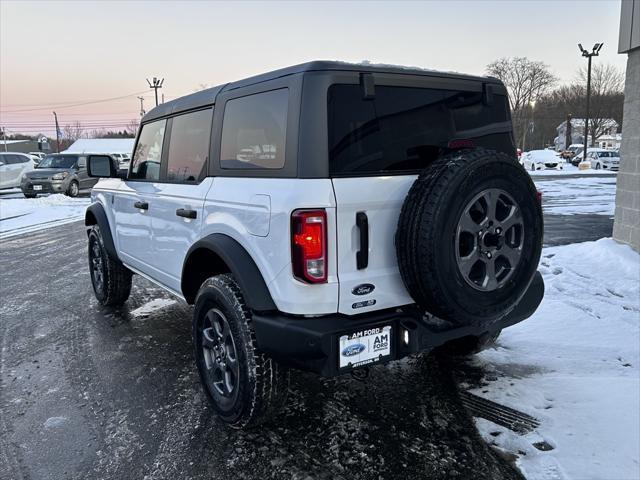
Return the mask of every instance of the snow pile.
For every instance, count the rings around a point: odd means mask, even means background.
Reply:
[[[473,393],[532,415],[542,421],[537,430],[525,436],[520,436],[485,420],[477,419],[479,429],[485,440],[518,455],[517,464],[528,479],[639,479],[640,474],[640,256],[628,247],[615,243],[611,238],[596,241],[544,249],[540,268],[546,283],[545,297],[537,312],[529,319],[504,331],[496,348],[483,352],[475,361],[495,376],[493,381]],[[542,452],[531,445],[544,440],[554,449]]]
[[[146,303],[143,305],[130,312],[132,316],[140,317],[144,317],[158,310],[160,310],[176,303],[176,301],[169,299],[159,298]]]
[[[3,238],[23,233],[31,232],[83,219],[87,207],[90,203],[90,198],[71,198],[61,194],[55,194],[31,199],[21,198],[0,198],[0,238]]]
[[[545,214],[560,214],[564,215],[587,214],[614,215],[615,208],[616,178],[592,178],[569,178],[561,180],[536,180],[535,184],[538,190],[542,192],[543,198],[543,209]]]

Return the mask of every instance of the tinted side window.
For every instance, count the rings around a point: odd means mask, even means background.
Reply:
[[[196,182],[201,178],[208,154],[212,119],[212,109],[207,109],[174,117],[172,123],[168,155],[167,176],[167,182]]]
[[[160,176],[160,167],[163,143],[166,124],[166,120],[160,120],[151,123],[145,124],[142,128],[134,154],[132,165],[129,174],[129,179],[157,181]]]
[[[28,162],[32,160],[28,157],[24,155],[14,155],[13,158],[14,156],[15,163],[20,163],[20,164]]]
[[[281,89],[230,100],[226,103],[223,122],[221,150],[221,168],[226,169],[281,169],[285,163],[285,149],[288,102],[288,89]]]
[[[328,117],[330,174],[335,175],[345,175],[356,173],[372,174],[415,171],[424,168],[439,156],[461,146],[481,146],[514,154],[506,97],[495,94],[492,106],[482,104],[482,93],[408,87],[376,86],[374,99],[364,99],[360,85],[344,85],[338,84],[330,87],[328,95]]]

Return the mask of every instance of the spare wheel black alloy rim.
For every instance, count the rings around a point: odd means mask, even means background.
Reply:
[[[90,244],[90,258],[91,266],[92,278],[95,288],[99,292],[103,291],[104,278],[103,269],[103,263],[100,246],[97,240],[93,238]]]
[[[212,308],[207,313],[202,325],[201,337],[202,341],[202,350],[206,371],[207,382],[210,390],[214,396],[219,396],[226,400],[231,400],[237,396],[239,380],[239,367],[236,347],[227,318],[219,309]]]
[[[501,288],[513,275],[521,259],[524,242],[524,227],[521,209],[512,196],[502,189],[491,188],[480,191],[465,207],[458,222],[455,239],[455,247],[457,266],[466,283],[477,290],[489,292]]]

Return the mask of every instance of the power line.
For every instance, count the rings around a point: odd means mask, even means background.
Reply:
[[[117,97],[113,97],[109,98],[91,101],[77,103],[64,105],[55,107],[56,109],[69,108],[80,106],[102,103],[108,102],[135,96],[145,93],[149,93],[149,90],[146,90],[138,92]],[[2,114],[11,113],[16,113],[46,110],[51,108],[51,105],[41,107],[29,109],[13,110],[2,110]]]

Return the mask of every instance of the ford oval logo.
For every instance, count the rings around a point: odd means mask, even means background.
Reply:
[[[353,344],[348,346],[342,350],[342,355],[346,357],[350,357],[358,354],[362,352],[366,348],[365,345],[364,345],[360,343],[356,343],[358,344]]]
[[[352,289],[352,294],[361,296],[362,295],[366,295],[374,291],[375,287],[373,284],[367,284],[362,284],[358,285]]]

